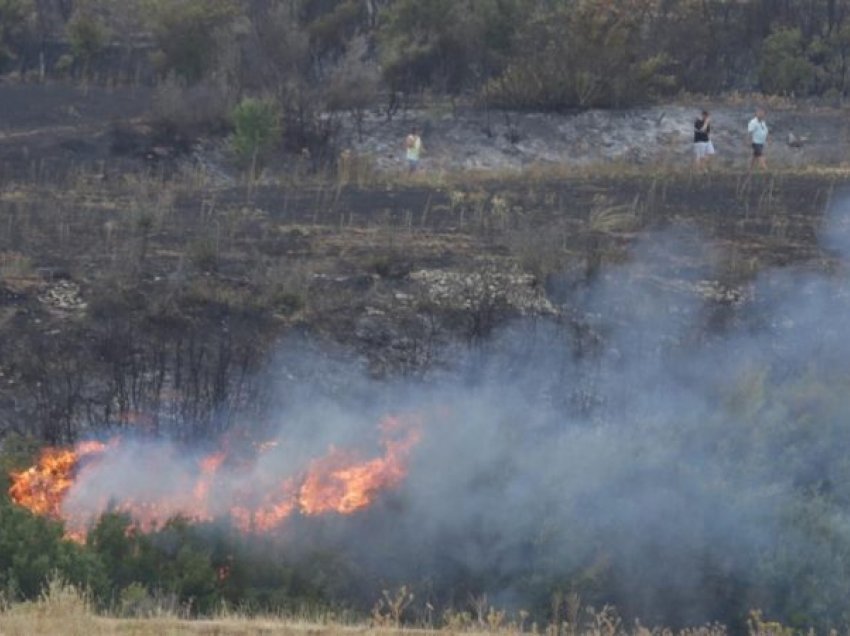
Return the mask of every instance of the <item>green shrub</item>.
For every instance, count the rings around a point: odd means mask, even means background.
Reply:
[[[815,76],[815,67],[808,59],[800,28],[785,28],[776,30],[764,40],[761,49],[759,69],[759,78],[762,89],[767,93],[806,95],[812,89]]]
[[[76,544],[63,539],[63,529],[61,524],[32,514],[3,497],[0,501],[0,590],[9,598],[36,599],[51,576],[58,574],[62,579],[98,594],[104,593],[108,586],[108,577],[103,564],[98,557]]]
[[[251,167],[252,173],[256,168],[257,163],[280,140],[281,132],[279,109],[275,101],[264,99],[246,98],[232,111],[232,118],[234,129],[232,140],[232,146],[240,162]]]
[[[674,76],[666,72],[669,59],[645,37],[640,15],[629,12],[601,12],[593,2],[581,2],[573,6],[540,11],[525,26],[518,36],[516,52],[504,72],[485,86],[484,94],[488,102],[494,105],[522,109],[545,109],[608,107],[620,107],[634,104],[675,86]]]
[[[155,58],[163,75],[173,73],[189,83],[197,82],[204,78],[213,67],[217,57],[216,43],[221,31],[238,13],[238,4],[233,0],[147,0],[146,6],[148,19],[154,32],[160,52]]]

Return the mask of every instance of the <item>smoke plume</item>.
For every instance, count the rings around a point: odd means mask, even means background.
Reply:
[[[687,228],[656,234],[636,244],[630,263],[603,271],[594,283],[570,294],[562,320],[523,320],[510,325],[477,348],[444,350],[441,365],[417,382],[371,380],[359,361],[305,339],[286,342],[268,374],[279,400],[273,416],[274,446],[243,470],[229,466],[225,484],[212,494],[207,517],[222,515],[245,493],[271,493],[279,476],[301,474],[331,449],[355,449],[361,463],[385,455],[376,424],[389,414],[413,422],[420,436],[404,455],[404,475],[376,493],[373,504],[350,514],[311,518],[296,512],[291,523],[310,527],[301,533],[282,523],[283,552],[320,548],[340,552],[355,565],[363,602],[391,585],[412,584],[431,603],[464,605],[471,595],[486,593],[495,605],[546,612],[553,591],[580,593],[587,603],[611,603],[649,623],[682,624],[745,614],[752,606],[789,617],[795,610],[824,623],[840,622],[850,584],[850,457],[847,446],[850,399],[850,288],[845,270],[850,251],[850,196],[837,196],[828,211],[822,241],[831,269],[811,263],[762,273],[731,295],[713,283],[724,256]],[[197,481],[196,461],[171,445],[129,445],[81,476],[65,500],[69,510],[83,510],[91,499],[140,499],[173,495],[175,485]]]

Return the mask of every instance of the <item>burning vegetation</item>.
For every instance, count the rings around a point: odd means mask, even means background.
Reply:
[[[406,477],[411,453],[421,438],[421,428],[418,421],[387,416],[379,425],[379,445],[383,451],[380,456],[365,460],[358,451],[331,447],[325,455],[310,460],[302,470],[293,469],[284,462],[264,462],[262,471],[255,469],[262,454],[285,443],[277,440],[255,446],[255,456],[246,461],[234,458],[226,451],[218,451],[186,464],[177,453],[142,453],[138,461],[144,465],[151,456],[160,455],[142,469],[165,478],[150,480],[159,484],[145,488],[108,478],[110,464],[123,462],[128,452],[128,444],[118,437],[108,442],[81,442],[72,449],[45,448],[35,466],[13,475],[9,494],[14,502],[36,514],[64,522],[67,538],[83,541],[89,529],[104,512],[115,511],[129,515],[135,527],[143,531],[155,530],[170,518],[179,517],[200,523],[227,517],[235,527],[244,533],[267,533],[275,530],[294,514],[313,516],[332,514],[349,515],[369,507],[381,493],[398,487]]]

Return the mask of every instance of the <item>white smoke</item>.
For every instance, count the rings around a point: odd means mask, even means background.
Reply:
[[[374,448],[374,423],[386,412],[415,412],[424,419],[424,439],[414,452],[407,481],[372,509],[346,519],[316,520],[307,537],[292,536],[290,550],[309,544],[343,552],[359,565],[364,599],[389,584],[413,583],[436,603],[463,603],[471,593],[489,593],[493,602],[541,610],[552,589],[576,590],[595,603],[611,602],[651,623],[693,623],[724,616],[743,616],[751,606],[783,614],[798,606],[815,618],[840,617],[850,586],[850,287],[843,264],[850,254],[850,196],[835,196],[822,242],[839,266],[832,274],[810,266],[763,272],[745,292],[746,302],[727,307],[723,327],[711,327],[715,301],[701,297],[721,257],[688,228],[649,237],[636,246],[631,263],[605,271],[594,285],[572,296],[571,321],[522,321],[509,326],[473,352],[445,352],[449,366],[415,383],[372,381],[358,361],[305,339],[288,341],[268,377],[276,395],[281,448],[263,457],[245,478],[265,485],[284,463],[297,469],[332,445]],[[85,490],[86,496],[121,496],[182,482],[181,458],[170,449],[157,459],[115,456],[97,479],[109,491]],[[220,510],[246,485],[222,490]],[[136,474],[127,467],[153,462],[155,473]]]

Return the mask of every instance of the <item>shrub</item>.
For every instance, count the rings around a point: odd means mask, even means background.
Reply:
[[[238,4],[232,0],[147,0],[147,14],[156,38],[160,53],[156,59],[164,76],[172,72],[190,84],[197,82],[204,78],[212,68],[216,60],[216,43],[221,31],[238,13]]]
[[[454,0],[399,0],[388,7],[379,35],[385,81],[396,90],[414,90],[427,87],[450,93],[459,93],[471,84],[487,78],[501,70],[511,47],[512,35],[534,4],[523,0],[484,0],[474,3],[458,2]]]
[[[180,137],[191,137],[200,130],[223,127],[227,121],[233,102],[231,92],[222,83],[211,80],[207,80],[190,85],[175,75],[171,75],[158,85],[155,91],[153,101],[153,114],[155,122],[168,134]]]
[[[187,246],[188,258],[192,265],[200,271],[206,273],[212,273],[217,271],[219,263],[219,250],[215,240],[211,238],[198,238]]]
[[[764,40],[761,49],[759,69],[759,78],[762,89],[768,93],[785,94],[807,94],[813,85],[815,67],[806,56],[806,48],[799,28],[787,28],[776,30]]]
[[[639,12],[625,11],[600,12],[595,3],[584,1],[573,6],[541,11],[527,23],[518,37],[517,52],[504,72],[485,86],[484,94],[491,104],[513,108],[550,109],[603,107],[622,107],[647,99],[659,91],[669,90],[676,84],[673,76],[665,72],[669,60],[645,38]]]
[[[233,148],[238,158],[242,163],[250,166],[252,178],[256,169],[257,163],[280,139],[281,129],[279,111],[276,102],[266,99],[245,98],[232,112],[232,118],[234,129],[232,140]]]
[[[43,587],[52,575],[57,574],[65,580],[98,593],[104,592],[107,586],[107,577],[103,564],[97,556],[87,551],[83,547],[63,539],[63,529],[59,523],[37,516],[13,504],[4,497],[0,502],[0,590],[9,598],[30,599],[37,598]]]

